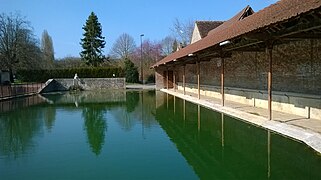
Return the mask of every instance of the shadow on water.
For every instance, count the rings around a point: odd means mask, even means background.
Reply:
[[[276,134],[272,132],[254,126],[220,113],[204,108],[200,106],[172,96],[161,93],[158,93],[156,98],[159,104],[156,113],[156,119],[180,152],[192,167],[200,179],[319,179],[321,170],[321,156],[305,145]]]

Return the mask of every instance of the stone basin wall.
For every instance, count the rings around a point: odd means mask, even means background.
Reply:
[[[74,85],[79,85],[82,89],[87,90],[95,90],[116,89],[126,89],[126,87],[125,78],[81,78],[80,80],[68,79],[51,79],[46,82],[46,86],[42,89],[41,88],[40,93],[54,92],[57,91],[64,91],[69,90],[70,87]]]

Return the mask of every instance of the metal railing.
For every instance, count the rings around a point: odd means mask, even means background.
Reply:
[[[17,97],[17,96],[33,94],[38,93],[38,91],[44,87],[46,85],[43,83],[25,83],[21,84],[17,84],[5,85],[0,85],[0,99],[6,98]]]

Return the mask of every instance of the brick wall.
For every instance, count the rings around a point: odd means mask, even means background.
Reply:
[[[164,71],[166,71],[166,68],[164,67],[159,67],[155,69],[155,78],[156,86],[156,90],[162,89],[162,88],[166,87],[166,84],[164,82],[164,78],[167,78],[165,77],[164,76]]]
[[[279,91],[321,95],[321,40],[304,40],[276,46],[273,47],[273,91]],[[225,83],[226,87],[232,87],[252,89],[267,90],[267,79],[268,63],[265,52],[233,52],[231,58],[225,58]],[[200,70],[201,84],[220,86],[220,67],[218,67],[218,63],[219,59],[212,59],[211,61],[201,62],[200,65]],[[197,70],[195,64],[188,64],[186,67],[186,83],[197,83]],[[162,73],[167,69],[161,68],[156,68],[156,75],[157,87],[163,87]],[[182,82],[183,66],[175,67],[177,82]]]

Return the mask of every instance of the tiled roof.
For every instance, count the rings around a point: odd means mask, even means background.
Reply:
[[[221,25],[224,22],[222,21],[197,21],[195,22],[198,28],[201,38],[203,38],[208,35],[209,32],[214,29]]]
[[[238,21],[235,21],[235,16],[231,19],[220,26],[212,30],[206,37],[201,40],[187,46],[179,51],[173,53],[169,55],[155,64],[154,63],[153,67],[187,56],[189,54],[194,53],[207,48],[217,45],[221,42],[261,29],[262,29],[270,25],[285,21],[292,18],[297,17],[302,14],[313,11],[313,10],[321,7],[321,0],[281,0],[276,3],[269,6],[257,12],[252,15]]]
[[[247,6],[243,9],[233,17],[227,21],[225,22],[220,26],[215,29],[215,32],[214,30],[209,32],[209,34],[213,34],[218,31],[224,31],[224,30],[229,28],[231,26],[237,22],[242,20],[247,17],[248,13],[253,14],[254,12],[250,6]]]

